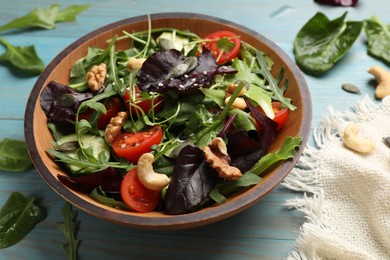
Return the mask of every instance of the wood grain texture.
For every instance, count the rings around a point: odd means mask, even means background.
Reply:
[[[144,231],[128,228],[96,219],[79,211],[80,228],[77,237],[82,240],[79,251],[80,259],[200,259],[285,259],[293,248],[295,240],[298,236],[300,225],[306,220],[300,212],[287,210],[283,205],[286,200],[300,196],[279,186],[260,202],[249,209],[229,219],[204,227],[182,231]],[[360,0],[358,5],[354,8],[331,7],[318,5],[314,1],[302,0],[291,1],[287,0],[243,0],[238,2],[233,0],[215,1],[204,0],[192,1],[167,0],[163,2],[156,0],[141,1],[133,0],[97,0],[93,1],[81,0],[56,1],[63,7],[73,4],[92,3],[91,8],[79,15],[75,22],[58,24],[56,29],[48,31],[40,30],[14,31],[0,34],[9,42],[16,45],[25,45],[34,44],[40,57],[47,64],[63,49],[81,36],[106,24],[134,16],[160,12],[196,12],[230,20],[263,34],[276,43],[293,58],[292,43],[297,32],[317,11],[321,11],[331,18],[336,18],[347,10],[349,19],[365,19],[375,15],[386,23],[390,23],[388,16],[390,4],[381,0]],[[22,241],[14,246],[0,251],[0,259],[67,259],[62,246],[65,237],[55,228],[55,223],[63,219],[61,212],[64,200],[48,187],[35,170],[32,169],[23,173],[14,173],[0,172],[0,204],[2,205],[12,191],[17,190],[27,195],[34,195],[45,210],[47,217]],[[338,109],[343,109],[366,95],[374,98],[372,78],[366,71],[372,65],[385,66],[367,55],[365,38],[363,33],[349,52],[332,71],[319,78],[304,75],[310,88],[313,104],[313,127],[317,126],[322,115],[330,105]],[[22,78],[0,65],[0,138],[23,139],[23,116],[28,96],[37,78]],[[0,2],[0,24],[4,24],[10,20],[24,14],[38,5],[46,7],[54,2],[47,0],[14,0]],[[360,87],[362,91],[361,95],[348,94],[341,90],[341,83],[352,83]],[[0,46],[0,54],[4,50]]]

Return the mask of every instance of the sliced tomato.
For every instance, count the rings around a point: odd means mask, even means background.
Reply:
[[[116,96],[112,96],[106,101],[105,106],[107,111],[106,114],[101,113],[99,116],[97,123],[97,127],[100,129],[103,129],[109,124],[112,117],[116,116],[118,112],[119,112],[121,107],[120,100],[121,99]],[[96,111],[92,109],[88,109],[88,110],[84,112],[79,115],[79,120],[84,119],[89,121],[91,117]]]
[[[142,96],[141,91],[138,87],[135,87],[135,97],[134,102],[131,98],[131,93],[130,89],[126,89],[125,95],[123,96],[123,100],[125,104],[125,105],[132,115],[136,116],[137,115],[137,111],[138,109],[138,114],[140,114],[139,107],[144,113],[148,113],[153,107],[154,112],[156,113],[162,109],[164,104],[164,100],[163,96],[159,95],[157,95],[153,98],[148,98],[146,99]]]
[[[282,109],[281,106],[281,102],[275,101],[273,102],[272,103],[272,107],[275,115],[273,119],[277,124],[278,122],[278,126],[276,130],[277,131],[279,131],[285,124],[288,118],[288,108],[283,107]],[[261,112],[264,113],[263,109],[259,106],[257,109]]]
[[[151,190],[147,188],[139,181],[136,168],[131,169],[133,170],[128,171],[122,180],[120,190],[122,199],[129,207],[135,211],[144,213],[149,212],[156,208],[160,200],[160,192]]]
[[[211,52],[216,59],[218,64],[222,64],[228,62],[229,62],[237,56],[240,50],[241,43],[238,35],[230,31],[224,30],[220,31],[217,31],[210,34],[205,37],[206,41],[203,46],[211,51]],[[229,44],[224,44],[219,41],[224,38],[226,38]],[[220,48],[222,44],[224,47]]]
[[[113,150],[117,157],[124,158],[130,162],[136,164],[138,161],[139,157],[143,154],[151,151],[151,147],[160,143],[163,136],[162,127],[157,125],[144,132],[135,132],[131,133],[127,132],[119,134],[113,141],[111,145]]]

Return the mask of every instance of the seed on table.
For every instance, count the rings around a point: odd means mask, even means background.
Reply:
[[[386,137],[383,138],[385,143],[386,143],[389,148],[390,146],[390,136]]]
[[[350,83],[345,83],[343,84],[342,85],[342,89],[347,92],[355,94],[360,94],[360,89],[356,86]]]

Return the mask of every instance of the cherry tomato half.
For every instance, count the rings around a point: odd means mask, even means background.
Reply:
[[[285,124],[288,118],[288,109],[286,108],[281,108],[281,102],[275,101],[273,102],[272,103],[272,107],[275,115],[273,120],[277,123],[278,123],[278,127],[277,127],[276,131],[279,131]],[[263,109],[259,106],[257,109],[261,112],[264,113]]]
[[[138,212],[149,212],[153,210],[158,204],[160,200],[160,192],[147,189],[138,179],[137,172],[136,168],[131,169],[133,170],[128,171],[122,180],[120,190],[123,201],[132,209]]]
[[[138,108],[142,109],[143,113],[147,113],[153,108],[155,113],[156,113],[162,109],[164,104],[164,98],[160,95],[155,96],[153,100],[151,99],[153,98],[147,99],[146,99],[142,96],[141,91],[137,86],[135,89],[135,94],[136,96],[134,101],[131,100],[131,93],[130,89],[126,89],[125,95],[123,96],[123,100],[125,104],[125,105],[132,115],[136,116]],[[131,103],[130,102],[134,103],[134,106],[129,104]],[[139,110],[138,113],[140,112]]]
[[[139,157],[143,154],[151,151],[151,147],[160,143],[162,139],[163,135],[161,126],[153,126],[152,128],[146,131],[142,132],[132,132],[134,133],[125,132],[118,135],[113,141],[111,145],[114,152],[119,158],[123,157],[130,162],[136,164],[138,161]]]
[[[240,47],[241,43],[239,38],[238,35],[230,31],[222,30],[224,31],[217,31],[210,34],[205,37],[205,39],[210,40],[212,40],[204,43],[204,47],[210,50],[213,55],[216,59],[218,64],[222,64],[228,62],[229,62],[237,56],[240,50]],[[231,44],[230,48],[224,49],[220,49],[218,45],[218,41],[223,38],[227,39],[229,44]]]
[[[97,123],[97,127],[100,129],[104,129],[109,123],[112,117],[116,116],[120,109],[121,103],[120,105],[120,100],[117,96],[113,96],[109,98],[105,104],[105,105],[107,112],[106,114],[101,113],[99,116]],[[84,119],[89,121],[95,110],[91,109],[88,109],[88,110],[84,112],[79,115],[79,120]]]

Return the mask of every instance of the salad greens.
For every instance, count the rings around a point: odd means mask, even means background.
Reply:
[[[115,140],[105,145],[114,152],[108,154],[100,140],[108,134],[98,124],[98,119],[111,112],[107,104],[110,99],[118,96],[122,101],[119,111],[125,111],[128,116],[120,127],[117,139],[121,134],[138,136],[147,134],[156,125],[162,128],[161,140],[147,149],[154,155],[153,170],[170,177],[171,182],[161,193],[160,209],[169,214],[185,214],[214,202],[223,203],[225,196],[244,187],[249,187],[260,182],[262,172],[284,160],[292,158],[301,141],[301,137],[289,138],[279,152],[269,154],[268,149],[275,137],[278,123],[273,120],[277,113],[272,104],[278,101],[282,109],[291,110],[297,109],[290,99],[283,95],[289,83],[282,68],[275,78],[271,72],[273,62],[269,57],[244,41],[240,41],[240,53],[221,66],[212,52],[202,44],[209,41],[189,31],[166,28],[152,29],[150,23],[147,31],[131,33],[127,32],[108,41],[108,47],[104,49],[89,46],[87,55],[76,62],[71,69],[69,85],[52,81],[43,89],[40,100],[42,108],[48,119],[48,126],[55,138],[52,148],[46,150],[67,170],[68,176],[59,176],[60,181],[72,189],[85,192],[102,204],[129,210],[128,201],[117,196],[123,185],[125,178],[137,165],[126,160],[117,153]],[[227,145],[227,156],[224,160],[243,174],[238,180],[227,181],[220,177],[205,159],[203,148],[209,145],[215,137],[221,137]],[[93,91],[89,89],[86,74],[103,62],[106,66],[106,76],[101,89]],[[235,46],[226,38],[221,38],[216,44],[226,55]],[[141,67],[134,70],[128,66],[128,61],[133,59],[145,59]],[[241,110],[233,106],[238,99],[245,100],[247,109]],[[118,41],[129,41],[129,47],[124,50],[116,50]],[[227,86],[234,86],[234,90],[227,95]],[[89,118],[84,117],[89,110],[95,111]],[[151,109],[144,109],[145,101]],[[131,147],[139,147],[135,140]]]
[[[12,192],[6,202],[3,206],[0,211],[0,248],[6,248],[11,246],[17,243],[23,239],[35,226],[45,218],[44,214],[38,206],[34,204],[35,197],[26,198],[23,194],[17,192]]]
[[[4,138],[0,143],[0,170],[10,171],[15,172],[20,172],[25,170],[31,167],[32,163],[28,153],[27,148],[25,142],[17,140],[13,140],[8,138]]]
[[[63,244],[63,248],[64,248],[68,256],[68,259],[72,259],[76,260],[77,258],[77,253],[80,242],[81,241],[76,239],[76,232],[78,228],[80,221],[76,220],[78,212],[73,210],[71,204],[67,202],[65,202],[63,207],[61,211],[64,217],[64,222],[57,222],[56,225],[59,230],[63,233],[66,238],[67,242]]]
[[[345,56],[360,34],[363,28],[368,41],[367,53],[377,59],[381,60],[387,64],[390,64],[390,26],[385,24],[375,16],[361,21],[345,21],[348,12],[333,20],[330,20],[324,13],[318,12],[300,29],[294,41],[294,52],[296,63],[305,73],[313,75],[320,75],[332,69],[337,62]]]
[[[11,21],[4,25],[0,26],[0,32],[1,32],[13,29],[22,29],[36,27],[46,29],[55,29],[55,23],[74,21],[76,19],[76,15],[80,13],[89,8],[90,5],[71,5],[61,11],[58,4],[51,4],[46,10],[41,7],[37,7],[30,12],[23,16],[17,18]]]

